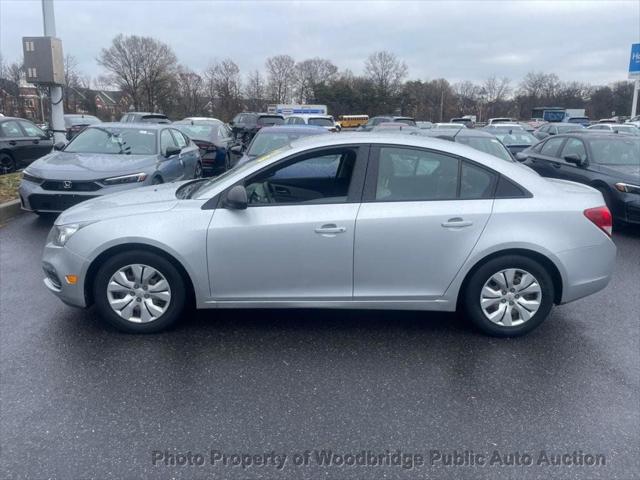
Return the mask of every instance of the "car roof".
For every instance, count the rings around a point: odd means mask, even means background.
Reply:
[[[147,130],[158,130],[162,128],[166,128],[172,125],[167,123],[159,124],[155,123],[139,122],[104,122],[96,125],[91,125],[86,128],[98,128],[113,127],[131,129],[137,128],[141,128]]]
[[[288,115],[288,117],[293,117],[308,118],[332,118],[332,116],[327,114],[296,114],[298,113],[294,114]]]
[[[325,133],[328,131],[324,127],[312,125],[278,125],[276,126],[271,126],[260,129],[259,133],[269,132],[284,133],[308,133],[309,135]]]
[[[305,152],[311,149],[337,147],[362,144],[387,145],[393,147],[412,147],[430,149],[451,155],[469,159],[482,164],[500,173],[504,173],[509,178],[516,182],[520,183],[526,188],[535,188],[537,192],[558,192],[551,183],[528,168],[517,162],[508,162],[502,159],[460,143],[445,140],[422,135],[403,135],[373,132],[345,132],[338,134],[311,135],[291,141],[290,148],[273,152],[259,160],[243,165],[215,187],[221,191],[234,183],[256,171],[290,156]],[[203,191],[198,198],[209,198],[210,191]]]

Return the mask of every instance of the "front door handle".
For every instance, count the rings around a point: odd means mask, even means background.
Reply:
[[[326,224],[315,229],[315,233],[323,235],[333,235],[346,232],[346,227],[337,226],[336,224]]]
[[[554,167],[558,169],[561,168],[561,164],[556,162],[551,162],[553,166]]]
[[[459,228],[468,227],[473,225],[473,221],[466,221],[462,219],[464,218],[458,217],[453,217],[455,218],[451,218],[447,221],[442,223],[442,227],[447,228]]]

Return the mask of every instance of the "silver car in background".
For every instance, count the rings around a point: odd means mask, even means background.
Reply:
[[[210,180],[200,180],[139,189],[85,202],[60,214],[49,235],[43,257],[46,287],[68,304],[84,308],[94,303],[103,317],[118,328],[130,332],[156,332],[176,323],[188,302],[199,308],[329,308],[396,309],[451,311],[461,308],[475,325],[491,336],[517,336],[532,330],[548,316],[553,305],[573,301],[603,289],[611,278],[616,249],[611,239],[611,217],[598,190],[567,181],[545,179],[516,162],[508,162],[457,143],[416,136],[356,134],[322,135],[302,139]]]
[[[24,171],[19,193],[23,209],[41,213],[57,213],[86,200],[107,194],[154,184],[197,178],[203,176],[199,148],[187,136],[169,125],[155,124],[142,124],[102,123],[85,128],[66,145],[56,144],[54,151],[32,163]]]

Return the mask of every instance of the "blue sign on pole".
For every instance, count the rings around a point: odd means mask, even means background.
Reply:
[[[630,76],[640,76],[640,42],[632,45],[630,61],[629,66],[629,72]]]

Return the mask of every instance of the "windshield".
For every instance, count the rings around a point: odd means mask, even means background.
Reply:
[[[500,131],[494,132],[494,135],[504,144],[508,146],[513,145],[527,145],[527,146],[536,144],[538,140],[535,136],[525,131],[516,130],[510,133],[507,131]]]
[[[217,124],[174,124],[173,125],[182,132],[188,136],[193,139],[205,140],[209,140],[209,141],[215,137],[218,128]]]
[[[89,115],[82,116],[78,115],[78,116],[64,116],[65,127],[68,128],[74,125],[92,125],[97,124],[102,122],[96,117]]]
[[[470,146],[475,149],[489,154],[510,162],[514,161],[513,160],[510,154],[498,139],[483,137],[467,137],[457,136],[454,141]]]
[[[309,118],[308,121],[308,125],[312,125],[326,127],[333,127],[334,125],[333,121],[329,118],[325,118],[319,117],[317,118]]]
[[[628,138],[616,137],[611,139],[607,138],[590,139],[589,141],[592,153],[592,161],[599,164],[606,165],[631,165],[640,166],[640,138],[626,137]]]
[[[284,119],[282,117],[278,116],[261,116],[263,117],[259,117],[257,123],[262,126],[273,125],[281,125],[284,123]]]
[[[136,128],[110,127],[92,127],[84,130],[71,141],[64,150],[65,152],[78,153],[115,154],[136,155],[145,155],[156,154],[157,150],[156,131]]]
[[[613,130],[616,131],[627,134],[640,135],[640,129],[636,128],[635,126],[629,125],[617,125],[613,127]]]

